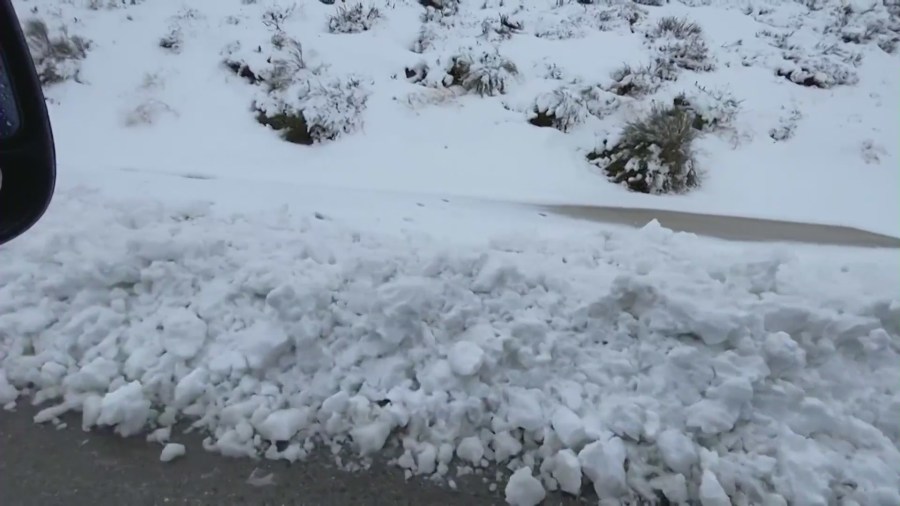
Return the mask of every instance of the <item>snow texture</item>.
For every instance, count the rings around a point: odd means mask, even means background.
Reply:
[[[446,476],[452,464],[481,468],[494,461],[519,471],[509,496],[526,503],[541,494],[530,473],[567,492],[577,493],[584,478],[601,498],[612,500],[661,492],[674,501],[770,501],[815,505],[842,497],[864,504],[895,500],[900,483],[897,410],[900,406],[898,264],[893,252],[760,247],[714,242],[651,225],[639,231],[565,232],[546,240],[522,234],[454,244],[419,236],[355,231],[330,221],[223,216],[195,205],[108,201],[94,193],[62,191],[41,227],[6,248],[9,261],[0,266],[0,383],[5,401],[27,397],[46,404],[36,421],[51,420],[69,411],[82,411],[82,427],[110,426],[122,436],[151,431],[151,441],[168,442],[167,428],[182,420],[210,433],[207,449],[229,455],[298,460],[322,442],[372,456],[399,442],[408,454],[398,462],[412,474]]]

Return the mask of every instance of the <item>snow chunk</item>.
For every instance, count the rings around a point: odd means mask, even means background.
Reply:
[[[599,499],[615,499],[620,497],[628,491],[625,469],[626,450],[623,442],[619,437],[613,436],[606,440],[596,441],[587,445],[578,455],[584,473],[592,482]]]
[[[303,428],[308,425],[309,409],[290,408],[276,411],[269,414],[257,427],[257,429],[263,438],[270,441],[288,441]]]
[[[379,420],[370,423],[354,427],[350,432],[351,437],[356,444],[361,455],[370,455],[382,449],[391,431],[391,425],[385,421]]]
[[[542,396],[542,391],[535,389],[517,388],[510,388],[507,393],[509,404],[507,417],[509,422],[515,426],[530,431],[534,431],[542,428],[545,422],[541,405],[540,400]]]
[[[162,344],[165,350],[179,358],[187,360],[195,356],[205,343],[207,335],[207,324],[197,316],[195,312],[185,308],[175,308],[169,310],[163,317],[162,325],[163,329]]]
[[[186,454],[186,449],[183,444],[173,443],[167,443],[161,452],[160,457],[160,462],[169,462],[173,460]]]
[[[457,447],[456,453],[458,457],[474,464],[478,466],[484,455],[484,447],[482,441],[476,436],[470,436],[462,439]]]
[[[700,486],[699,493],[700,502],[702,506],[731,506],[731,502],[722,486],[719,482],[714,473],[707,468],[703,473]]]
[[[688,475],[692,466],[698,462],[698,454],[692,440],[680,431],[673,429],[668,429],[659,434],[657,441],[657,446],[663,461],[669,468],[679,473]]]
[[[564,449],[557,453],[554,459],[551,475],[558,482],[560,489],[564,492],[575,495],[579,495],[582,484],[582,471],[580,462],[577,455],[570,449]]]
[[[174,389],[174,406],[181,408],[185,407],[194,401],[203,394],[207,386],[208,376],[206,369],[199,368],[192,371],[179,380]]]
[[[522,467],[512,474],[505,488],[505,495],[507,503],[513,506],[535,506],[541,503],[547,495],[540,481],[532,476],[532,469],[529,467]]]
[[[276,325],[265,321],[255,323],[250,327],[235,334],[234,339],[240,351],[245,357],[250,368],[254,370],[263,370],[275,362],[289,347],[289,338],[283,329]]]
[[[578,448],[588,438],[581,418],[571,410],[565,407],[559,407],[554,413],[551,420],[551,425],[563,444],[570,448]]]
[[[0,369],[0,404],[6,404],[15,401],[19,395],[18,390],[9,383],[6,373],[3,369]]]
[[[484,357],[484,352],[477,344],[467,341],[461,341],[454,344],[450,350],[448,358],[451,369],[454,373],[460,376],[471,376],[477,373],[483,363]]]
[[[144,397],[141,384],[138,380],[123,385],[103,397],[100,407],[100,413],[97,421],[97,425],[114,425],[116,432],[123,436],[134,435],[142,430],[150,414],[151,402]]]

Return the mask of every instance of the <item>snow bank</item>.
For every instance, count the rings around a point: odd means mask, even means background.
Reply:
[[[108,425],[124,436],[167,427],[182,419],[209,433],[206,448],[228,455],[262,455],[275,459],[299,460],[322,442],[371,454],[401,447],[400,464],[412,473],[446,476],[455,461],[479,469],[497,463],[517,472],[505,493],[517,504],[536,504],[547,490],[579,491],[583,480],[605,499],[664,494],[672,501],[815,504],[845,501],[886,504],[900,502],[900,404],[898,262],[893,252],[844,250],[784,251],[707,241],[657,227],[547,241],[515,236],[472,247],[347,230],[332,221],[212,215],[199,206],[176,207],[136,202],[114,203],[88,193],[63,193],[33,232],[5,247],[0,270],[0,393],[5,403],[17,398],[49,403],[48,420],[66,411],[82,411],[84,428]],[[151,433],[153,441],[168,441],[168,431]],[[169,446],[161,458],[180,454],[178,446]]]

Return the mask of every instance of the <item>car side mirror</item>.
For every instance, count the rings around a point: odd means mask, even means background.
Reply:
[[[0,244],[10,241],[32,227],[43,215],[51,201],[55,186],[56,174],[55,151],[51,127],[42,89],[22,30],[10,0],[0,0]]]

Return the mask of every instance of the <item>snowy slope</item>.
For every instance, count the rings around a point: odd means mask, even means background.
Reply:
[[[666,2],[661,6],[606,0],[590,5],[554,0],[461,2],[458,12],[441,16],[411,0],[373,0],[381,15],[365,33],[329,33],[328,22],[338,7],[312,0],[297,2],[213,0],[189,2],[59,1],[19,0],[19,9],[46,21],[53,31],[63,25],[92,42],[75,81],[70,80],[49,88],[62,170],[127,168],[368,189],[438,193],[526,202],[576,203],[648,207],[837,224],[896,234],[900,223],[900,187],[896,111],[900,108],[898,58],[880,49],[895,35],[897,6],[892,17],[876,0],[798,2],[766,0]],[[685,196],[652,196],[632,193],[607,181],[584,157],[656,101],[667,102],[680,92],[706,101],[716,115],[728,108],[699,89],[740,102],[730,130],[706,135],[699,143],[700,164],[706,174],[703,187]],[[260,90],[225,69],[223,60],[248,62],[257,73],[271,54],[272,27],[262,21],[269,14],[290,13],[279,26],[301,44],[307,66],[326,68],[315,80],[324,84],[356,78],[366,107],[353,117],[353,131],[333,141],[310,147],[290,144],[256,122],[250,107]],[[536,103],[545,103],[555,90],[613,89],[611,73],[625,64],[637,67],[650,63],[654,49],[646,34],[665,16],[684,17],[700,25],[709,48],[711,71],[684,71],[651,94],[637,99],[598,91],[603,106],[566,133],[527,124]],[[440,85],[441,69],[454,55],[495,53],[515,64],[517,75],[507,77],[506,94],[493,96],[457,95]],[[801,86],[775,74],[790,70],[844,83],[825,89]],[[423,82],[405,78],[405,69],[431,68]],[[501,17],[522,28],[505,35]],[[843,42],[859,31],[867,42]],[[176,49],[159,47],[165,37]],[[869,2],[879,8],[865,13]]]

